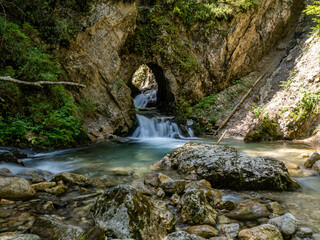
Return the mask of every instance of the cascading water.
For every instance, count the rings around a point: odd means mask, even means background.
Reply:
[[[157,114],[153,114],[148,117],[137,113],[138,125],[139,125],[132,136],[134,138],[170,138],[183,139],[195,137],[191,127],[187,127],[187,131],[188,137],[184,136],[178,125],[173,121],[172,117],[167,117],[161,116]],[[142,93],[135,97],[134,102],[136,108],[146,108],[149,102],[154,102],[158,99],[156,98],[157,94],[157,90],[150,90]]]
[[[134,100],[134,104],[136,108],[146,108],[149,102],[156,102],[157,98],[157,90],[155,89],[153,90],[149,90],[142,93],[136,96]]]

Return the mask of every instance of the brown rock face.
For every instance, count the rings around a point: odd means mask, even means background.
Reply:
[[[99,105],[99,111],[85,120],[86,129],[93,141],[98,141],[107,138],[112,134],[126,134],[134,124],[135,113],[130,88],[132,74],[143,64],[148,64],[155,76],[159,87],[158,98],[158,104],[174,106],[176,100],[181,97],[194,102],[207,95],[218,91],[229,85],[231,79],[243,76],[253,70],[256,64],[289,30],[293,18],[298,18],[302,0],[287,1],[265,0],[260,1],[259,5],[245,13],[240,13],[230,22],[218,27],[219,31],[207,35],[201,36],[197,27],[187,30],[182,26],[178,26],[181,30],[177,39],[191,46],[189,53],[196,60],[201,71],[197,71],[193,74],[172,64],[160,56],[151,56],[150,51],[146,51],[138,57],[136,53],[124,51],[126,42],[131,41],[128,37],[134,34],[138,14],[136,3],[125,3],[100,0],[93,6],[92,13],[86,20],[88,27],[78,35],[67,50],[59,49],[59,57],[67,73],[70,80],[84,84],[86,88],[77,90],[74,94],[77,101],[86,98],[90,98]],[[167,46],[169,52],[171,46]]]

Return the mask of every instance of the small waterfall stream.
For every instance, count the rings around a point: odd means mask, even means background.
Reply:
[[[173,121],[173,117],[162,116],[157,113],[153,113],[151,114],[147,114],[143,115],[141,114],[137,114],[138,126],[132,136],[134,138],[166,138],[185,139],[194,137],[193,131],[191,127],[187,127],[186,131],[189,136],[184,136],[181,130],[177,124]],[[157,90],[153,90],[155,89],[143,92],[135,97],[134,102],[136,109],[146,108],[150,102],[155,102],[157,99]]]

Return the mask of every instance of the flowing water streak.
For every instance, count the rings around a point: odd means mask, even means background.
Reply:
[[[152,90],[146,91],[138,95],[134,98],[134,104],[136,108],[146,108],[148,103],[151,102],[155,102],[157,99],[157,89]]]
[[[185,137],[182,132],[178,125],[173,121],[173,117],[167,117],[155,115],[151,117],[147,117],[139,114],[137,114],[138,124],[139,125],[132,136],[134,138],[171,138],[180,139],[193,138],[194,134],[191,127],[187,127],[187,131],[188,137]],[[148,103],[153,101],[153,102],[157,100],[157,90],[151,90],[140,94],[134,99],[134,103],[136,108],[143,108],[147,107]]]

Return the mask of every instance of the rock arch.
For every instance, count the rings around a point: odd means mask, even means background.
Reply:
[[[140,54],[128,51],[128,42],[135,32],[138,12],[136,2],[129,2],[101,0],[92,5],[91,15],[87,17],[86,28],[79,33],[68,49],[59,49],[57,54],[70,80],[87,85],[85,89],[76,90],[73,94],[76,100],[90,98],[101,106],[96,114],[85,119],[85,125],[91,139],[96,142],[108,138],[113,134],[126,135],[135,123],[135,112],[132,99],[130,83],[132,76],[141,64],[145,63],[153,70],[159,85],[159,106],[174,105],[176,100],[181,97],[191,102],[195,102],[204,96],[224,89],[233,78],[243,76],[253,70],[260,59],[284,36],[288,33],[291,23],[299,18],[299,14],[303,6],[303,0],[294,0],[289,6],[286,1],[261,0],[259,8],[253,9],[246,13],[241,13],[228,24],[228,35],[214,35],[201,38],[197,32],[189,32],[180,26],[181,32],[177,39],[182,42],[186,42],[189,47],[189,52],[200,68],[195,72],[191,72],[171,63],[168,58],[160,55],[153,55],[146,51]],[[168,45],[165,50],[170,58],[172,50]]]

